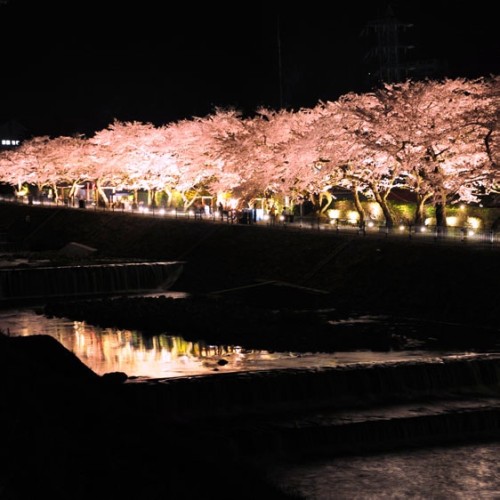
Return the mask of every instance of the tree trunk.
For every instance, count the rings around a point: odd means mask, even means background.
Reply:
[[[326,191],[322,191],[319,196],[320,212],[322,214],[323,214],[327,211],[333,200],[333,197],[330,192]],[[326,200],[326,202],[324,205],[324,200]]]
[[[70,190],[68,194],[68,199],[70,199],[72,200],[72,204],[74,207],[75,201],[75,197],[77,193],[77,191],[78,181],[73,181]]]
[[[147,191],[148,203],[148,207],[154,208],[158,206],[157,199],[157,195],[158,191],[154,188],[148,188]]]
[[[425,205],[426,201],[430,198],[430,195],[425,195],[417,194],[416,211],[415,209],[414,223],[416,226],[420,226],[424,224],[425,220]]]
[[[386,226],[389,227],[394,227],[394,218],[391,212],[386,198],[387,194],[383,196],[378,189],[374,186],[370,186],[371,190],[373,193],[376,201],[382,209],[383,214],[385,218]]]
[[[57,204],[59,198],[58,191],[56,183],[54,183],[52,184],[53,194],[53,202]]]
[[[365,212],[360,200],[358,188],[356,185],[353,190],[353,196],[355,207],[359,215],[359,221],[360,227],[364,227],[365,221]]]
[[[170,208],[172,205],[172,199],[173,199],[172,195],[172,191],[169,189],[165,188],[163,191],[165,194],[167,198],[167,201],[165,205],[165,208]]]
[[[443,228],[443,232],[445,230],[447,226],[446,217],[446,207],[445,203],[441,202],[436,202],[435,205],[435,210],[436,226],[439,228]]]
[[[103,206],[107,206],[109,205],[109,201],[106,195],[99,182],[100,181],[96,181],[95,185],[96,187],[96,199],[95,201],[97,206],[99,206],[99,200],[102,199]]]
[[[149,187],[147,191],[148,199],[148,207],[150,207],[153,209],[157,207],[158,206],[157,199],[157,190],[154,188],[149,189]]]

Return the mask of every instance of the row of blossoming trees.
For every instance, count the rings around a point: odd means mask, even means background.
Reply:
[[[480,197],[499,190],[500,176],[498,168],[500,77],[492,76],[475,80],[451,79],[391,84],[368,93],[344,95],[335,102],[319,102],[315,107],[296,111],[259,109],[254,116],[244,117],[237,111],[219,109],[209,116],[192,118],[159,126],[137,122],[115,122],[92,137],[33,137],[16,149],[3,152],[0,158],[0,180],[20,190],[22,186],[51,187],[57,195],[59,186],[71,186],[70,197],[84,182],[93,182],[102,203],[107,203],[106,188],[148,191],[151,201],[161,194],[167,205],[180,195],[186,208],[199,195],[208,193],[220,199],[225,192],[251,204],[253,199],[263,197],[292,205],[307,196],[329,201],[333,187],[341,187],[350,191],[362,222],[365,216],[361,200],[366,197],[379,203],[388,225],[395,223],[388,198],[395,188],[410,190],[416,199],[415,224],[423,222],[425,205],[434,204],[438,225],[446,225],[445,208],[449,202],[477,202]]]

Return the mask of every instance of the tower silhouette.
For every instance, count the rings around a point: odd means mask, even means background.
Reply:
[[[435,60],[427,60],[411,59],[411,53],[415,46],[407,42],[409,38],[407,32],[413,27],[412,23],[401,22],[396,16],[391,5],[389,4],[384,15],[377,19],[366,22],[362,35],[370,38],[371,46],[364,57],[368,70],[368,84],[395,83],[409,78],[418,79],[435,76],[439,71],[439,63]]]

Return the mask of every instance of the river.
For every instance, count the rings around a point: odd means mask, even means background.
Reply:
[[[209,345],[202,341],[190,342],[166,332],[152,337],[145,337],[138,331],[97,327],[82,321],[74,321],[66,318],[48,317],[30,308],[0,310],[0,330],[14,336],[48,334],[55,338],[98,374],[120,371],[132,377],[149,378],[187,377],[192,375],[302,367],[337,366],[350,363],[372,365],[376,363],[415,360],[431,360],[446,356],[455,356],[468,353],[433,353],[416,351],[382,352],[361,351],[330,354],[312,353],[280,353],[264,351],[247,350],[240,346],[219,346]],[[315,500],[393,499],[397,498],[440,499],[500,498],[500,444],[496,442],[482,442],[440,447],[412,448],[389,452],[352,455],[293,463],[278,463],[268,467],[269,479],[282,490],[299,498]]]
[[[500,499],[500,463],[498,459],[500,452],[500,442],[485,442],[450,446],[440,446],[364,455],[340,457],[333,459],[297,464],[282,465],[274,469],[270,476],[273,482],[283,490],[309,500],[428,499],[442,500],[463,499]]]
[[[369,364],[419,359],[420,360],[433,359],[437,357],[458,354],[449,352],[401,351],[377,352],[367,351],[338,352],[334,354],[315,353],[272,352],[260,350],[248,350],[241,346],[219,345],[210,345],[203,341],[191,342],[167,332],[151,337],[144,337],[140,331],[112,328],[102,328],[83,321],[76,321],[65,318],[50,317],[37,313],[35,308],[15,308],[0,310],[0,330],[13,336],[23,336],[39,334],[46,334],[52,336],[73,353],[84,363],[99,375],[112,372],[125,372],[129,377],[162,378],[220,373],[288,368],[316,368],[320,366],[336,366],[344,364],[360,363]]]

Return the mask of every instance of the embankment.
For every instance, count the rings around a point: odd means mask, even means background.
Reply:
[[[500,253],[498,247],[475,246],[471,243],[426,242],[394,237],[386,238],[384,234],[367,236],[337,234],[321,231],[278,227],[256,226],[175,219],[89,210],[59,209],[10,204],[0,204],[0,223],[7,245],[25,254],[43,255],[56,261],[64,259],[57,252],[68,243],[74,241],[97,249],[92,259],[181,260],[185,262],[184,271],[173,289],[203,293],[248,285],[260,280],[276,280],[329,291],[334,306],[345,310],[374,314],[386,314],[474,326],[498,327],[498,305],[500,301]]]

